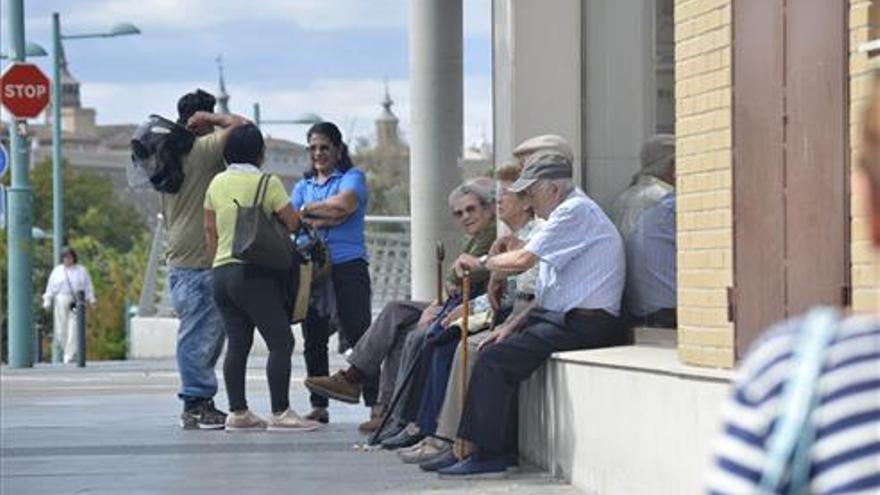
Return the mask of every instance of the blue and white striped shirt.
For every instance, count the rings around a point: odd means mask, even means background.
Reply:
[[[551,212],[545,224],[529,241],[524,248],[539,258],[539,272],[536,284],[536,302],[539,307],[550,311],[565,312],[575,308],[590,309],[602,309],[616,316],[620,314],[621,299],[625,281],[625,257],[623,245],[619,232],[599,206],[581,190],[576,189],[559,205]]]
[[[636,222],[625,241],[626,253],[627,279],[625,293],[625,305],[628,312],[637,317],[644,317],[663,309],[676,308],[676,239],[675,194],[671,192],[653,206],[644,211]]]
[[[817,433],[810,455],[810,495],[880,494],[880,318],[861,316],[848,318],[842,323],[829,347],[818,385],[819,402],[812,419]],[[753,494],[758,484],[766,458],[767,443],[773,426],[779,415],[778,407],[783,387],[792,368],[792,353],[797,333],[802,329],[803,319],[794,319],[782,324],[770,332],[755,345],[742,365],[730,397],[724,409],[723,429],[716,445],[716,458],[708,482],[707,494]]]

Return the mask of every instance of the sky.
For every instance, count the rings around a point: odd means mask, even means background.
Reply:
[[[139,36],[64,41],[71,72],[80,82],[83,106],[96,108],[98,124],[138,123],[151,113],[174,116],[178,96],[199,86],[216,94],[218,73],[216,59],[222,53],[231,111],[250,117],[254,101],[260,103],[262,119],[289,119],[310,111],[338,124],[349,142],[358,137],[372,137],[386,78],[403,134],[407,135],[409,119],[408,42],[409,0],[25,0],[26,38],[51,49],[51,12],[60,12],[63,35],[100,32],[119,22],[131,22],[143,31]],[[491,137],[491,0],[464,0],[465,144]],[[304,126],[265,126],[269,135],[303,142]],[[49,57],[30,59],[51,76]],[[0,28],[0,51],[4,51],[8,42],[5,21]],[[5,20],[6,0],[0,0],[4,5],[0,17]]]

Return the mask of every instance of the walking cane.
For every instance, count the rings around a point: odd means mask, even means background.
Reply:
[[[385,410],[379,426],[370,436],[367,441],[367,446],[374,446],[379,444],[379,438],[390,420],[394,410],[400,400],[407,385],[411,380],[418,366],[418,361],[414,361],[407,370],[401,384],[395,391],[390,401]],[[438,241],[436,245],[437,287],[438,304],[442,304],[443,300],[443,263],[445,256],[445,250],[442,242]]]
[[[443,264],[445,257],[445,249],[442,241],[438,241],[436,245],[436,257],[437,279],[436,277],[437,285],[437,304],[442,304],[443,300],[443,293],[444,289],[443,284],[444,280],[443,275]]]
[[[461,383],[461,395],[460,399],[463,408],[465,403],[467,394],[468,356],[468,346],[470,302],[471,281],[470,276],[470,271],[466,270],[463,275],[462,282],[462,320],[460,337],[461,353],[461,365],[460,369]],[[455,445],[456,455],[459,459],[464,458],[464,447],[458,440]]]

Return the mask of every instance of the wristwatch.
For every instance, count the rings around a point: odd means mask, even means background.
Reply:
[[[488,261],[490,255],[486,254],[478,258],[479,264],[480,262],[480,267],[484,269],[487,269],[487,259]]]

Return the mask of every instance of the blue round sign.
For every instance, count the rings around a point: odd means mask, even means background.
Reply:
[[[0,142],[0,179],[4,176],[8,170],[8,155],[6,150]]]

